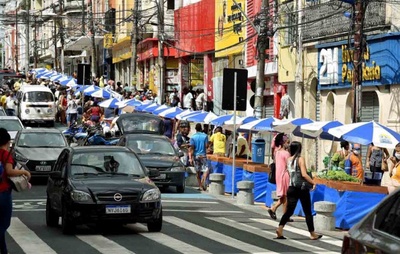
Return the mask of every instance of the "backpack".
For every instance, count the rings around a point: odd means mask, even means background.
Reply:
[[[274,184],[276,184],[276,168],[275,163],[271,163],[270,166],[270,172],[268,176],[268,182]]]
[[[352,163],[350,159],[352,153],[349,153],[349,154],[345,160],[344,161],[344,170],[347,174],[351,175]]]

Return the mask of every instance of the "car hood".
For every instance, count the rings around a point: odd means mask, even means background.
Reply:
[[[57,160],[58,157],[65,147],[49,148],[28,148],[16,147],[16,152],[22,155],[26,158],[30,160],[36,160],[34,161],[41,160]]]
[[[110,177],[106,176],[102,176],[98,177],[94,176],[87,177],[80,177],[72,178],[71,182],[77,189],[82,190],[87,190],[95,194],[97,193],[112,192],[110,193],[121,192],[142,192],[149,189],[155,188],[154,184],[148,177],[137,179],[132,178],[125,176],[114,176]]]
[[[150,155],[140,155],[141,154],[138,155],[140,159],[145,166],[150,168],[159,167],[165,168],[168,167],[177,167],[182,166],[181,162],[177,156],[164,156],[156,155],[158,156]]]

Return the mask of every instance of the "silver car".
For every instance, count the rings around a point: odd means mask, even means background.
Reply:
[[[13,142],[18,131],[19,131],[25,128],[24,127],[22,123],[18,117],[16,116],[0,116],[0,128],[5,128],[9,133],[11,137],[11,143],[13,143]]]

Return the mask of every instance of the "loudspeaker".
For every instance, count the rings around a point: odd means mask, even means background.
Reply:
[[[222,110],[234,110],[234,77],[236,72],[237,77],[236,88],[236,110],[241,111],[246,111],[247,91],[247,83],[248,71],[245,69],[238,69],[224,68],[223,73],[223,78],[222,101]]]
[[[90,75],[91,65],[89,64],[78,64],[78,65],[77,84],[82,85],[90,85]]]

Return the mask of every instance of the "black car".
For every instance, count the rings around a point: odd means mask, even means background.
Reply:
[[[366,216],[358,223],[352,227],[344,238],[342,246],[342,254],[365,253],[400,253],[400,189],[399,189],[388,196],[383,200]]]
[[[143,164],[149,169],[155,169],[159,171],[160,175],[156,177],[151,178],[157,186],[161,187],[176,186],[177,193],[183,193],[185,189],[185,167],[179,158],[184,154],[178,152],[167,137],[153,134],[127,134],[120,138],[118,145],[128,147],[134,151],[139,157]]]
[[[163,120],[159,117],[151,114],[134,112],[135,113],[129,113],[120,115],[116,121],[117,126],[122,134],[135,134],[133,133],[142,134],[155,134],[164,135],[164,124]]]
[[[12,152],[15,161],[31,172],[32,176],[43,177],[48,177],[48,175],[55,163],[62,150],[68,146],[66,139],[59,130],[46,128],[36,128],[32,129],[26,129],[20,130],[17,134],[13,145]]]
[[[146,169],[132,150],[125,147],[97,146],[77,147],[64,149],[60,155],[49,177],[47,187],[46,222],[47,226],[57,226],[60,216],[62,220],[62,230],[65,235],[73,232],[76,225],[83,224],[99,223],[125,224],[138,222],[147,223],[148,231],[157,232],[162,229],[162,216],[161,193],[154,183],[147,176],[158,175],[157,171]]]

